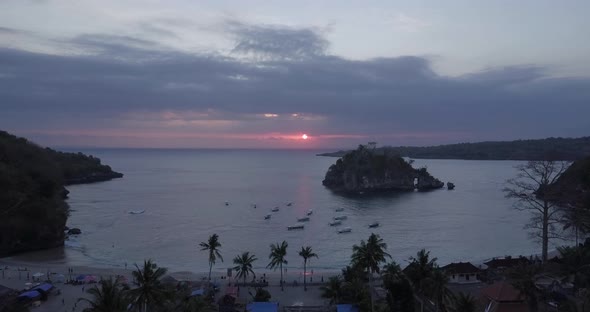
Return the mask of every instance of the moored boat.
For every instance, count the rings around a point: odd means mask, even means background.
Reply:
[[[129,214],[142,214],[146,211],[144,210],[136,210],[132,211],[129,211]]]
[[[348,227],[346,228],[345,228],[338,230],[338,233],[349,233],[353,230],[349,227]]]
[[[338,216],[333,218],[335,219],[333,220],[346,220],[347,218],[347,216]]]
[[[313,211],[312,209],[309,209],[306,214],[309,216],[312,215]]]
[[[379,222],[374,222],[370,224],[369,223],[369,228],[375,228],[380,226]]]
[[[344,208],[340,207],[335,209],[336,212],[340,212],[344,211]]]
[[[338,220],[334,221],[333,221],[328,224],[331,226],[337,226],[342,224],[342,221]]]
[[[264,219],[267,220],[271,218],[271,215],[269,214],[267,215],[265,215]]]
[[[302,218],[297,218],[297,221],[300,222],[306,222],[310,220],[310,218],[308,217],[300,217]]]
[[[296,225],[290,226],[287,227],[288,230],[293,230],[304,229],[304,225],[300,224]]]
[[[279,211],[279,207],[275,207],[270,210],[273,212],[278,212]]]

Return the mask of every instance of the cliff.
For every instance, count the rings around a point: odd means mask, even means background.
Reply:
[[[426,190],[437,189],[443,187],[444,183],[430,175],[425,168],[415,169],[401,157],[395,154],[383,153],[375,153],[374,150],[359,146],[359,148],[346,154],[329,168],[322,183],[328,188],[335,191],[348,193],[369,192],[400,191]]]
[[[123,176],[119,173],[113,172],[110,167],[102,165],[97,158],[80,154],[64,153],[41,147],[30,142],[25,139],[14,136],[4,131],[0,132],[0,257],[15,253],[33,250],[49,248],[63,245],[64,238],[64,230],[69,211],[68,205],[64,200],[67,191],[63,186],[69,181],[95,181],[94,177]]]
[[[552,198],[556,201],[576,207],[585,209],[590,211],[590,156],[583,159],[573,162],[568,168],[549,189]]]

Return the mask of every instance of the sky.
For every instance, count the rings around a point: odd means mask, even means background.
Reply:
[[[400,1],[290,1],[100,0],[1,0],[0,5],[0,128],[50,147],[233,148],[346,148],[374,140],[380,145],[435,145],[461,142],[590,136],[590,18],[590,1],[513,0],[479,1],[466,0]]]

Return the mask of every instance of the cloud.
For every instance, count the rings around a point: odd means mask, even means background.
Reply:
[[[59,135],[56,129],[75,133],[76,129],[96,129],[93,135],[101,129],[113,129],[111,133],[133,133],[134,137],[154,135],[154,139],[168,138],[180,133],[200,133],[213,140],[216,133],[220,140],[240,139],[233,134],[243,134],[256,143],[266,137],[290,137],[303,131],[325,145],[351,146],[367,139],[393,144],[431,144],[460,141],[587,135],[590,131],[586,116],[590,115],[590,78],[550,77],[542,66],[526,65],[487,69],[458,77],[443,76],[434,71],[428,58],[414,56],[353,60],[326,54],[327,42],[314,30],[233,24],[232,34],[237,38],[235,51],[264,54],[271,57],[254,61],[211,53],[187,53],[160,46],[150,41],[127,37],[88,34],[62,42],[83,49],[83,53],[46,54],[6,48],[0,50],[0,125],[11,130]],[[193,146],[210,141],[193,141],[200,137],[196,134],[190,138],[166,141]],[[150,141],[146,137],[134,143]],[[274,114],[272,119],[263,114]]]
[[[411,17],[403,13],[399,13],[392,18],[392,23],[395,29],[407,32],[416,32],[420,31],[424,28],[431,26],[431,24],[427,22],[417,18]]]
[[[267,59],[301,59],[324,55],[328,46],[328,42],[324,38],[319,35],[317,30],[310,28],[297,28],[275,25],[251,25],[245,24],[235,21],[227,21],[227,29],[235,36],[236,43],[232,52],[256,56]]]

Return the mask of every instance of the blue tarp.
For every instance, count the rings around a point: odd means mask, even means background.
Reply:
[[[274,302],[254,302],[247,305],[246,310],[250,312],[278,312],[278,303]]]
[[[21,294],[17,297],[25,298],[25,297],[33,299],[38,297],[42,295],[37,291],[33,290],[32,291],[28,291]]]
[[[196,289],[198,290],[193,290],[190,295],[191,297],[193,296],[204,295],[204,289]]]
[[[358,307],[350,304],[340,304],[338,305],[337,306],[337,312],[359,312],[359,311]]]
[[[47,292],[53,288],[53,285],[52,285],[48,283],[44,283],[32,289],[35,290],[41,290],[45,292]]]
[[[86,277],[86,275],[78,275],[76,278],[76,280],[84,280]]]

